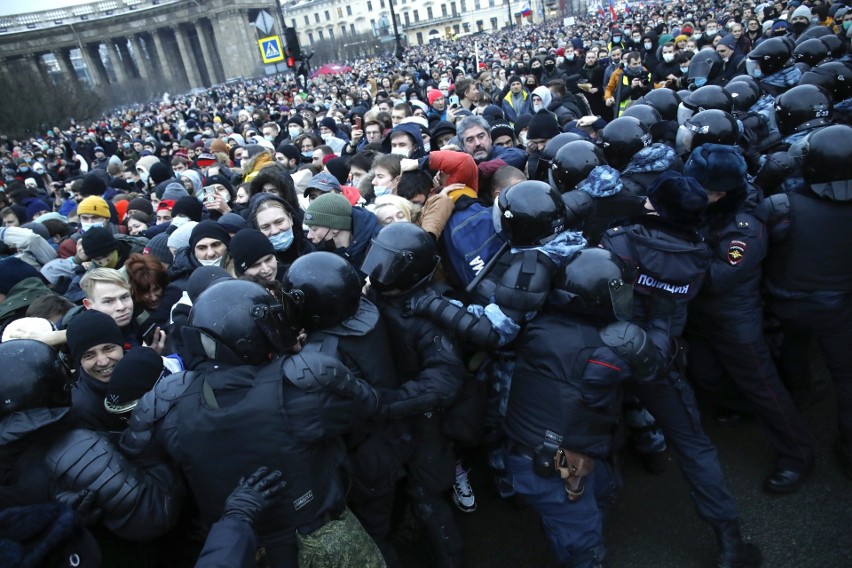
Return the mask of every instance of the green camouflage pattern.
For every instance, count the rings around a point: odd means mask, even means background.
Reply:
[[[300,568],[385,568],[386,564],[377,546],[354,515],[346,508],[339,520],[330,521],[309,535],[298,535],[298,543],[299,549],[298,560]]]

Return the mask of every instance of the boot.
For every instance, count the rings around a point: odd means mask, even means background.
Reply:
[[[762,565],[762,556],[758,548],[755,544],[743,542],[737,520],[719,521],[713,523],[713,528],[719,548],[718,568],[756,568]]]

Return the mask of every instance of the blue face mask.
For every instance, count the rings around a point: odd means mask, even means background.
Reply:
[[[387,186],[374,186],[374,191],[375,197],[378,197],[390,194],[391,193],[391,189]]]
[[[707,82],[707,78],[705,77],[697,77],[694,82],[695,86],[700,88],[700,87],[704,86]]]
[[[275,251],[279,252],[287,250],[292,245],[294,238],[294,234],[291,228],[289,230],[281,232],[275,235],[268,237]]]
[[[680,67],[680,69],[681,73],[686,74],[688,73],[688,67]]]

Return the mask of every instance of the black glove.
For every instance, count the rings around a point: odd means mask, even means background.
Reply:
[[[80,491],[64,491],[60,492],[55,496],[55,500],[65,505],[74,510],[77,515],[85,526],[90,526],[99,522],[103,514],[103,509],[96,506],[96,502],[95,493],[89,490],[82,490]]]
[[[239,483],[226,500],[224,510],[223,518],[235,518],[251,524],[262,511],[272,505],[286,486],[286,481],[281,480],[283,474],[278,470],[269,471],[268,467],[260,467],[247,478],[240,479]]]
[[[403,310],[403,317],[418,316],[428,315],[430,305],[434,302],[438,302],[442,300],[441,296],[431,288],[427,288],[414,297],[410,298],[406,306]]]

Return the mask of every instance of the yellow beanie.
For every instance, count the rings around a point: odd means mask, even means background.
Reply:
[[[77,214],[80,215],[84,214],[93,215],[109,219],[111,216],[109,208],[106,202],[103,198],[96,196],[89,196],[79,203],[77,207]]]

